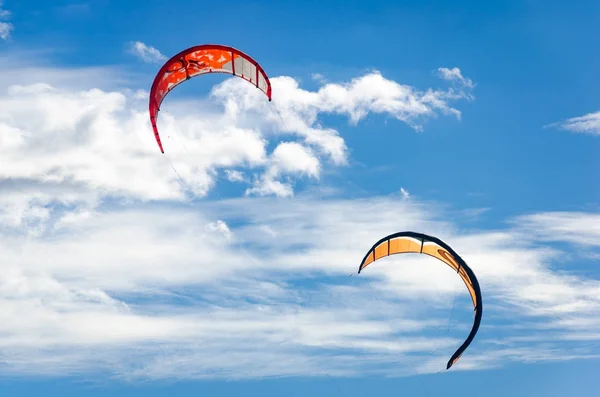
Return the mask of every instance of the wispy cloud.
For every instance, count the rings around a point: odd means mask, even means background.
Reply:
[[[544,212],[520,217],[515,220],[516,224],[526,233],[530,233],[534,235],[539,239],[552,242],[565,241],[579,246],[600,247],[600,213],[590,212]]]
[[[4,40],[8,39],[11,33],[14,28],[13,24],[8,22],[4,22],[10,17],[11,13],[10,11],[3,9],[3,2],[4,1],[0,0],[0,38]]]
[[[11,32],[14,28],[14,27],[11,23],[5,22],[0,22],[0,38],[5,40],[9,37]]]
[[[291,201],[265,197],[199,203],[192,209],[136,204],[119,208],[109,207],[64,224],[60,231],[49,232],[71,209],[53,207],[43,219],[48,232],[37,237],[3,235],[0,244],[5,270],[0,285],[1,324],[4,367],[7,371],[45,373],[49,371],[65,371],[109,369],[124,377],[253,377],[320,374],[387,373],[393,364],[395,375],[439,371],[467,333],[472,319],[466,290],[454,272],[433,260],[409,255],[379,263],[360,276],[347,277],[355,272],[360,258],[376,239],[394,230],[426,230],[449,241],[471,265],[481,282],[486,306],[483,326],[473,346],[464,355],[457,370],[477,369],[503,365],[507,359],[526,362],[591,357],[600,351],[580,348],[600,338],[600,323],[592,322],[600,312],[598,297],[600,282],[551,270],[559,255],[509,230],[498,232],[449,232],[454,228],[429,210],[432,205],[383,197],[358,200],[337,199],[325,201],[304,194]],[[509,346],[490,343],[498,337],[512,337]],[[545,341],[518,340],[534,331]],[[573,346],[566,352],[562,344],[568,338]],[[274,358],[287,365],[273,365]]]
[[[409,192],[405,189],[402,187],[401,186],[400,192],[402,196],[403,199],[407,199],[411,196]]]
[[[36,90],[46,90],[59,87],[70,92],[90,90],[90,81],[94,82],[94,88],[105,90],[119,90],[135,84],[137,75],[116,67],[91,66],[87,67],[63,67],[53,66],[49,60],[52,50],[42,49],[22,51],[18,50],[0,53],[0,90],[2,94],[1,99],[5,100],[7,92],[11,95],[28,92],[34,95]],[[17,69],[14,65],[23,63],[27,65]],[[35,59],[40,63],[31,63],[31,59]],[[133,96],[136,94],[126,90],[128,94]]]
[[[243,172],[238,170],[225,170],[226,178],[231,182],[244,182],[247,180],[246,179]]]
[[[565,121],[550,124],[545,127],[557,127],[571,132],[578,133],[584,133],[594,135],[600,135],[600,111],[597,112],[589,113],[585,115],[568,119]]]
[[[449,68],[442,67],[437,69],[438,74],[445,80],[453,82],[470,89],[475,87],[475,86],[471,79],[463,77],[461,70],[457,67]]]
[[[167,57],[160,52],[159,50],[140,41],[136,41],[128,44],[128,51],[139,58],[145,62],[150,63],[157,63],[161,62],[166,61]]]
[[[311,77],[314,81],[320,82],[318,83],[324,84],[328,83],[328,82],[327,78],[323,75],[319,73],[313,73],[312,72]]]

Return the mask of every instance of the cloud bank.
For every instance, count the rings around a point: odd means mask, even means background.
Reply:
[[[127,379],[188,378],[249,378],[279,376],[383,374],[393,376],[440,371],[467,334],[473,319],[467,292],[454,272],[429,258],[404,256],[373,265],[360,276],[354,274],[364,253],[380,237],[399,230],[427,231],[449,242],[473,268],[484,290],[484,320],[477,339],[453,369],[466,370],[500,366],[512,361],[544,361],[597,357],[599,348],[590,345],[600,339],[600,282],[591,275],[569,274],[564,267],[565,248],[585,242],[587,254],[570,260],[592,261],[598,250],[593,214],[541,213],[515,218],[508,228],[499,230],[463,230],[435,203],[417,201],[404,189],[396,196],[349,199],[339,195],[293,191],[293,177],[318,181],[324,167],[344,166],[349,153],[340,131],[319,121],[320,114],[345,115],[353,125],[371,113],[382,114],[421,130],[426,119],[442,114],[461,116],[452,101],[469,98],[472,84],[456,69],[440,69],[439,73],[453,84],[450,90],[418,89],[389,80],[376,71],[343,83],[325,83],[316,91],[303,90],[293,77],[274,77],[274,103],[261,102],[252,86],[238,79],[228,79],[210,91],[216,107],[198,107],[198,99],[173,99],[160,114],[159,124],[167,155],[160,154],[147,119],[147,92],[103,87],[81,87],[82,81],[61,78],[61,70],[39,67],[33,84],[2,80],[0,103],[0,250],[3,272],[0,282],[0,365],[4,374],[85,375],[99,371]],[[223,181],[247,184],[246,195],[230,199],[198,200]],[[79,71],[88,81],[101,82],[107,71],[94,69]],[[579,239],[566,239],[563,227],[568,227]]]
[[[213,88],[211,98],[221,109],[197,107],[197,101],[167,98],[159,118],[159,127],[167,155],[159,157],[145,108],[148,92],[99,88],[73,88],[70,84],[77,82],[77,73],[63,72],[71,78],[60,78],[60,70],[46,70],[52,83],[43,82],[44,70],[39,70],[35,84],[5,82],[7,92],[0,99],[0,176],[68,186],[78,191],[84,186],[97,194],[143,200],[184,199],[186,192],[203,198],[220,178],[249,184],[246,194],[292,196],[294,178],[301,177],[318,181],[325,161],[338,167],[346,165],[348,157],[347,147],[338,130],[321,124],[319,114],[335,113],[347,116],[351,123],[357,123],[369,113],[387,114],[420,130],[425,117],[435,117],[437,112],[460,115],[449,103],[460,98],[450,92],[429,89],[420,91],[384,78],[380,73],[373,72],[346,83],[328,83],[315,92],[303,90],[292,77],[273,77],[274,101],[268,104],[251,85],[241,79],[231,78]],[[87,82],[95,75],[101,82],[105,72],[91,68],[86,75]],[[252,172],[242,179],[241,171]],[[276,145],[271,152],[267,152],[268,145]]]

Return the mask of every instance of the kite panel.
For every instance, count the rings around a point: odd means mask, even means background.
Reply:
[[[209,73],[225,73],[237,76],[251,83],[264,92],[270,101],[272,93],[270,81],[263,69],[254,59],[240,51],[231,47],[220,45],[212,45],[208,44],[189,48],[174,56],[165,63],[156,76],[151,89],[149,107],[150,118],[157,142],[162,153],[164,152],[156,124],[159,110],[163,100],[170,91],[183,82],[197,76]]]

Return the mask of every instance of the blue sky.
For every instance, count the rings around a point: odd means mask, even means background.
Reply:
[[[596,376],[600,355],[600,184],[600,92],[597,88],[599,3],[556,1],[375,1],[229,2],[218,4],[129,1],[2,1],[0,8],[0,254],[4,268],[0,284],[0,396],[63,395],[161,396],[170,394],[363,396],[369,394],[462,395],[467,386],[479,396],[596,395],[600,384]],[[147,115],[148,91],[162,62],[187,47],[206,43],[228,44],[249,54],[262,65],[274,84],[272,103],[245,81],[223,75],[198,77],[176,88],[164,101],[158,122],[166,153],[159,153]],[[364,253],[380,238],[405,229],[438,236],[457,250],[473,269],[480,282],[485,306],[481,329],[456,366],[445,372],[445,363],[467,335],[473,319],[469,296],[458,276],[434,259],[408,255],[382,259],[359,275],[355,274]]]

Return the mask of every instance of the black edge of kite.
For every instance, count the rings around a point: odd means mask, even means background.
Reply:
[[[452,366],[454,361],[460,357],[470,344],[474,338],[479,328],[482,316],[483,308],[480,286],[477,278],[472,270],[460,256],[447,244],[438,238],[421,233],[409,231],[404,231],[391,234],[382,238],[374,244],[364,257],[359,267],[358,274],[362,271],[363,266],[369,256],[375,249],[379,245],[385,241],[400,237],[410,237],[423,240],[421,242],[428,241],[434,242],[445,249],[456,259],[459,265],[464,269],[472,283],[475,292],[477,303],[474,310],[475,312],[474,324],[467,338],[451,357],[447,364],[447,370]]]

